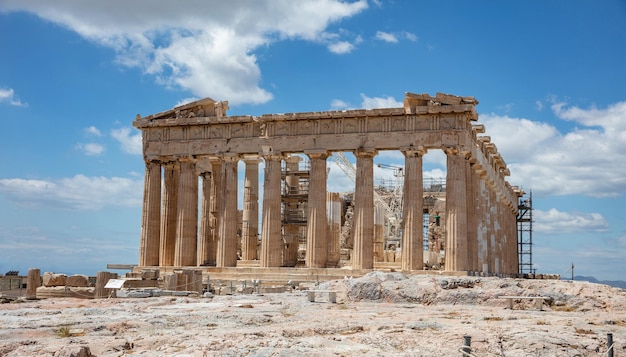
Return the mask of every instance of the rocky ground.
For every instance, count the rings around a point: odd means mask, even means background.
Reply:
[[[215,296],[211,298],[177,297],[127,298],[88,300],[66,298],[6,303],[0,305],[0,356],[301,356],[459,356],[464,336],[471,336],[472,356],[607,356],[607,333],[613,333],[615,356],[626,355],[626,291],[604,285],[582,282],[467,277],[421,276],[374,272],[364,277],[323,283],[316,288],[337,291],[337,303],[307,301],[306,292],[297,290],[280,294]],[[513,310],[507,309],[503,295],[547,297],[542,310],[535,309],[531,300],[516,301]]]

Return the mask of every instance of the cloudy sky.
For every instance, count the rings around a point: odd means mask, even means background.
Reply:
[[[45,271],[94,274],[110,263],[137,263],[144,167],[139,133],[131,124],[137,113],[148,115],[203,96],[230,102],[230,115],[316,111],[400,106],[405,92],[446,93],[477,97],[480,118],[511,170],[510,182],[534,193],[534,262],[539,272],[565,274],[573,262],[576,274],[611,280],[626,280],[626,79],[626,5],[620,0],[566,2],[558,0],[521,2],[399,1],[274,0],[194,1],[137,0],[79,1],[0,0],[0,153],[4,161],[0,169],[0,273],[37,267]],[[445,156],[434,150],[425,156],[425,177],[445,176]],[[351,183],[331,161],[329,189],[346,190]],[[401,154],[383,151],[374,162],[402,165]],[[377,178],[390,176],[389,170],[377,169]]]

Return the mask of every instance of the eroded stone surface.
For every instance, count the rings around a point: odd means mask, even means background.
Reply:
[[[586,282],[465,277],[412,275],[376,272],[357,279],[343,279],[321,284],[315,288],[337,291],[337,304],[322,302],[309,303],[305,291],[258,295],[223,295],[210,298],[173,296],[138,299],[100,299],[96,300],[50,299],[0,305],[0,356],[54,355],[87,348],[91,354],[101,356],[141,355],[146,356],[178,355],[201,356],[279,355],[412,356],[457,356],[465,335],[471,336],[473,352],[478,356],[598,356],[606,352],[606,333],[613,332],[616,356],[626,352],[626,294],[624,290]],[[536,295],[548,296],[542,312],[535,309],[530,302],[517,302],[512,310],[506,309],[506,301],[497,297],[504,295]],[[66,326],[71,336],[61,337],[59,333]]]

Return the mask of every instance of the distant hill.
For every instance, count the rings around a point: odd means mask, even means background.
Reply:
[[[601,281],[591,276],[576,276],[575,275],[574,280],[579,281],[586,281],[594,283],[603,284],[623,289],[626,289],[626,281],[611,281],[605,280]],[[568,279],[561,279],[564,280],[570,280]]]

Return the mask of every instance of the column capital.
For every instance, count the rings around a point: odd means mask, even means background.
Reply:
[[[251,154],[246,154],[241,156],[241,160],[243,161],[247,164],[258,164],[261,160],[259,156],[259,155],[254,154],[250,155]]]
[[[239,161],[240,157],[238,154],[230,153],[225,153],[222,157],[222,161],[225,162],[235,162]]]
[[[459,147],[453,146],[449,146],[447,147],[443,147],[442,149],[446,155],[458,155],[460,154],[460,150]]]
[[[155,159],[146,159],[145,162],[147,164],[158,164],[160,165],[164,163],[159,159],[153,158]]]
[[[181,163],[195,163],[197,160],[192,156],[180,156],[176,158],[177,161]]]
[[[464,158],[465,159],[469,160],[471,156],[471,152],[469,151],[465,148],[457,146],[447,146],[449,147],[444,147],[442,148],[446,155],[451,156],[460,156]]]
[[[426,150],[423,146],[419,146],[415,147],[411,146],[412,147],[402,147],[398,149],[403,153],[405,157],[411,157],[422,156],[426,154],[427,152],[427,148]]]
[[[290,155],[284,158],[284,160],[288,163],[298,163],[303,160],[302,159],[300,156],[294,155]]]
[[[274,152],[270,153],[261,155],[265,161],[269,161],[267,160],[274,161],[280,161],[285,158],[284,157],[280,152]]]
[[[360,148],[358,149],[353,151],[353,153],[358,159],[358,157],[365,158],[372,158],[378,154],[378,151],[375,149]]]
[[[304,153],[311,159],[327,159],[329,155],[329,152],[326,150],[305,150]]]
[[[146,164],[151,163],[162,163],[163,161],[162,157],[156,156],[145,156],[144,159],[144,161]]]

